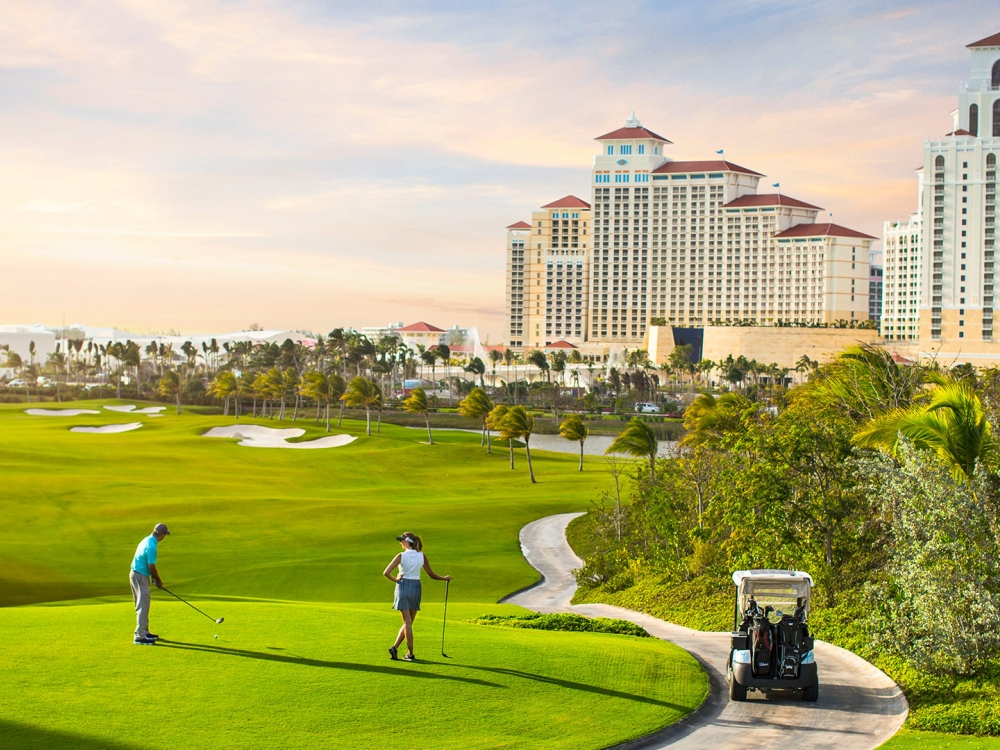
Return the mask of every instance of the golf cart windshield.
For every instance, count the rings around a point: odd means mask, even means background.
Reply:
[[[748,609],[750,600],[754,599],[762,610],[768,605],[785,614],[792,614],[799,606],[804,608],[804,619],[808,619],[809,602],[812,580],[809,574],[797,571],[779,570],[751,570],[733,572],[733,581],[737,588],[737,618]]]

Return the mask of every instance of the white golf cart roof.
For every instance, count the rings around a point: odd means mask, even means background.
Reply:
[[[782,570],[774,569],[755,569],[751,570],[736,571],[732,574],[732,578],[735,585],[739,587],[745,579],[751,578],[761,580],[787,581],[788,582],[805,580],[811,588],[813,580],[809,574],[801,571]]]
[[[761,608],[770,604],[774,609],[789,614],[801,605],[808,612],[813,581],[809,574],[801,571],[766,569],[735,571],[731,578],[737,587],[737,600],[738,613],[746,612],[750,598],[755,600]]]

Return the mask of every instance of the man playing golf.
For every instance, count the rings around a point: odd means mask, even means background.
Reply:
[[[137,622],[133,642],[138,645],[154,645],[159,636],[149,633],[148,622],[150,603],[150,579],[152,579],[158,588],[164,588],[156,566],[158,545],[170,532],[165,524],[157,523],[149,537],[143,539],[137,547],[130,569],[130,583],[133,595]]]
[[[405,639],[407,646],[407,652],[402,658],[406,661],[415,661],[413,646],[413,622],[420,608],[421,598],[420,573],[423,568],[432,579],[450,581],[452,577],[439,575],[433,571],[427,558],[424,554],[422,540],[410,531],[396,537],[403,550],[396,555],[383,572],[384,576],[396,584],[393,608],[400,612],[402,619],[402,625],[393,644],[388,650],[391,660],[398,660],[398,648]],[[398,577],[391,572],[398,567]]]

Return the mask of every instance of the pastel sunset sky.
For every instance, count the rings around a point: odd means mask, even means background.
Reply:
[[[674,159],[705,159],[723,147],[727,159],[764,173],[787,194],[823,206],[840,223],[880,237],[883,220],[905,218],[914,208],[923,139],[948,133],[959,81],[968,77],[968,43],[1000,31],[996,2],[816,2],[748,0],[741,2],[370,2],[359,3],[124,0],[97,2],[3,1],[0,16],[0,324],[77,322],[146,331],[229,331],[250,326],[312,330],[424,320],[442,327],[475,325],[495,343],[503,336],[505,225],[530,217],[530,210],[572,192],[589,201],[589,170],[598,135],[621,126],[633,109],[643,124],[675,142],[666,153]]]

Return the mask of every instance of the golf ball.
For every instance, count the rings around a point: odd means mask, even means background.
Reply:
[[[218,634],[215,634],[214,638],[217,639],[219,638]]]

